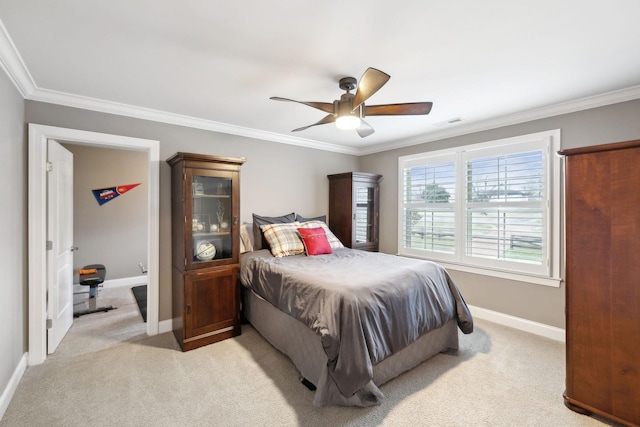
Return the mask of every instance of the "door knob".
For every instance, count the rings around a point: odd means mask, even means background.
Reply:
[[[75,246],[71,246],[70,251],[73,252],[79,249],[79,248]]]

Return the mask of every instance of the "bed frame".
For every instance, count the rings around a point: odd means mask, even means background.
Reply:
[[[449,321],[441,327],[424,335],[407,347],[373,366],[373,384],[369,384],[367,392],[376,396],[369,402],[362,402],[363,396],[357,394],[351,397],[345,397],[334,387],[325,385],[327,374],[327,357],[321,343],[320,336],[300,321],[281,311],[249,289],[243,286],[243,315],[260,334],[277,349],[289,357],[300,373],[302,379],[317,387],[313,405],[367,406],[371,404],[379,404],[383,396],[377,387],[409,370],[438,353],[457,354],[458,344],[458,328],[455,318]]]

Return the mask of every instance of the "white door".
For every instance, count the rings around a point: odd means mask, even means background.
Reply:
[[[77,248],[73,247],[73,154],[54,140],[48,140],[48,147],[47,154],[50,170],[47,175],[47,203],[48,207],[47,222],[47,239],[51,248],[48,252],[47,263],[47,318],[50,322],[47,337],[47,350],[49,355],[54,352],[73,323],[73,251]]]

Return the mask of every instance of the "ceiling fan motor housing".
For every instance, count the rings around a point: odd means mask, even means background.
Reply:
[[[355,90],[357,87],[357,80],[353,77],[344,77],[339,80],[339,86],[342,90],[349,91]]]

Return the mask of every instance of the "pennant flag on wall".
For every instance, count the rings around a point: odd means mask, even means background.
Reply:
[[[96,189],[92,190],[94,196],[99,204],[102,205],[117,197],[122,194],[123,194],[140,185],[140,183],[135,183],[137,184],[119,185],[121,186],[100,189]]]

